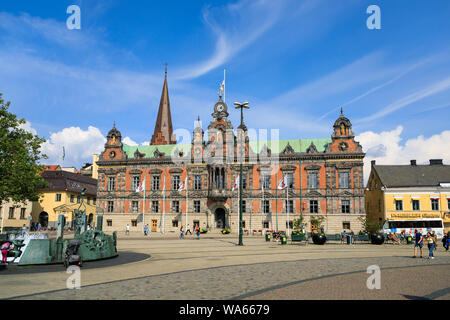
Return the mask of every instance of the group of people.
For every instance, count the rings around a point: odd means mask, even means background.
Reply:
[[[194,230],[193,230],[196,235],[197,235],[197,239],[199,240],[200,232],[199,226],[198,225],[194,225]],[[180,228],[180,239],[183,239],[184,233],[184,228],[183,224]],[[192,235],[189,224],[187,224],[186,231],[186,236],[188,233]]]
[[[428,247],[429,251],[429,254],[428,259],[434,259],[434,251],[436,250],[437,246],[436,236],[434,231],[430,232],[427,232],[426,236],[423,236],[421,232],[420,233],[417,229],[413,232],[415,233],[415,237],[414,254],[413,258],[417,258],[417,253],[418,247],[420,250],[420,258],[422,258],[423,252],[422,253],[423,244],[426,243]],[[443,236],[442,242],[444,247],[448,252],[449,244],[449,235],[447,234]]]

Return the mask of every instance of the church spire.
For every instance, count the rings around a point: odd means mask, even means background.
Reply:
[[[169,95],[167,81],[167,62],[165,65],[165,77],[161,96],[157,118],[154,133],[151,140],[151,145],[155,145],[176,144],[176,140],[172,140],[173,129],[172,124],[171,116]]]

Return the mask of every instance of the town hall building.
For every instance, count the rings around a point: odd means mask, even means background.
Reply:
[[[219,232],[225,227],[237,234],[239,222],[239,189],[236,185],[241,159],[243,164],[242,186],[243,190],[243,228],[247,230],[292,230],[294,221],[302,216],[307,224],[306,229],[311,230],[310,217],[324,216],[323,228],[326,233],[340,233],[343,229],[357,232],[362,228],[360,217],[365,217],[363,167],[364,154],[361,146],[355,139],[350,120],[342,112],[332,126],[331,138],[250,141],[247,126],[239,124],[236,129],[228,118],[230,111],[239,111],[231,108],[223,101],[221,93],[212,110],[212,116],[205,135],[199,117],[192,131],[193,137],[189,143],[178,143],[173,133],[171,110],[166,71],[154,132],[149,139],[149,145],[132,146],[122,143],[122,134],[114,124],[107,136],[107,141],[98,161],[97,214],[104,214],[103,227],[105,231],[124,231],[128,223],[130,230],[141,231],[147,223],[151,232],[178,232],[181,226],[196,225],[211,232]],[[284,189],[279,188],[281,179],[286,182]]]

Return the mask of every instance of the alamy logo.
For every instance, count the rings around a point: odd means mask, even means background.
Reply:
[[[71,14],[66,21],[67,28],[70,30],[77,29],[81,29],[81,10],[79,6],[77,5],[70,5],[67,9],[67,14]]]
[[[367,273],[371,274],[367,280],[366,282],[367,288],[371,290],[376,289],[381,289],[381,274],[380,267],[377,265],[372,265],[367,268]]]
[[[66,285],[67,289],[80,289],[81,287],[81,274],[80,267],[73,265],[72,265],[67,268],[66,273],[71,274],[68,279],[67,278]]]
[[[381,29],[381,11],[379,6],[375,5],[371,5],[367,8],[366,13],[371,14],[367,19],[366,22],[367,28],[371,30],[376,29]]]

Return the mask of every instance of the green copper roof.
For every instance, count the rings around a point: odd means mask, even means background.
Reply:
[[[288,144],[293,148],[295,153],[304,153],[313,141],[318,152],[324,152],[327,144],[332,142],[331,138],[326,138],[324,139],[296,139],[268,141],[250,141],[250,147],[254,153],[259,153],[264,145],[266,144],[273,154],[280,153],[285,149]],[[192,146],[191,144],[151,145],[132,146],[123,144],[123,149],[129,158],[134,158],[134,154],[138,148],[140,153],[145,154],[145,158],[150,158],[154,157],[154,152],[157,150],[167,156],[171,156],[176,148],[184,153],[185,155],[190,152]]]
[[[293,148],[296,153],[301,153],[306,152],[306,150],[310,145],[312,141],[314,143],[318,152],[322,152],[325,151],[326,145],[332,142],[331,138],[327,138],[325,139],[296,139],[268,141],[250,141],[250,147],[255,153],[259,153],[264,145],[267,144],[267,146],[271,151],[273,153],[281,153],[285,149],[288,144]]]

